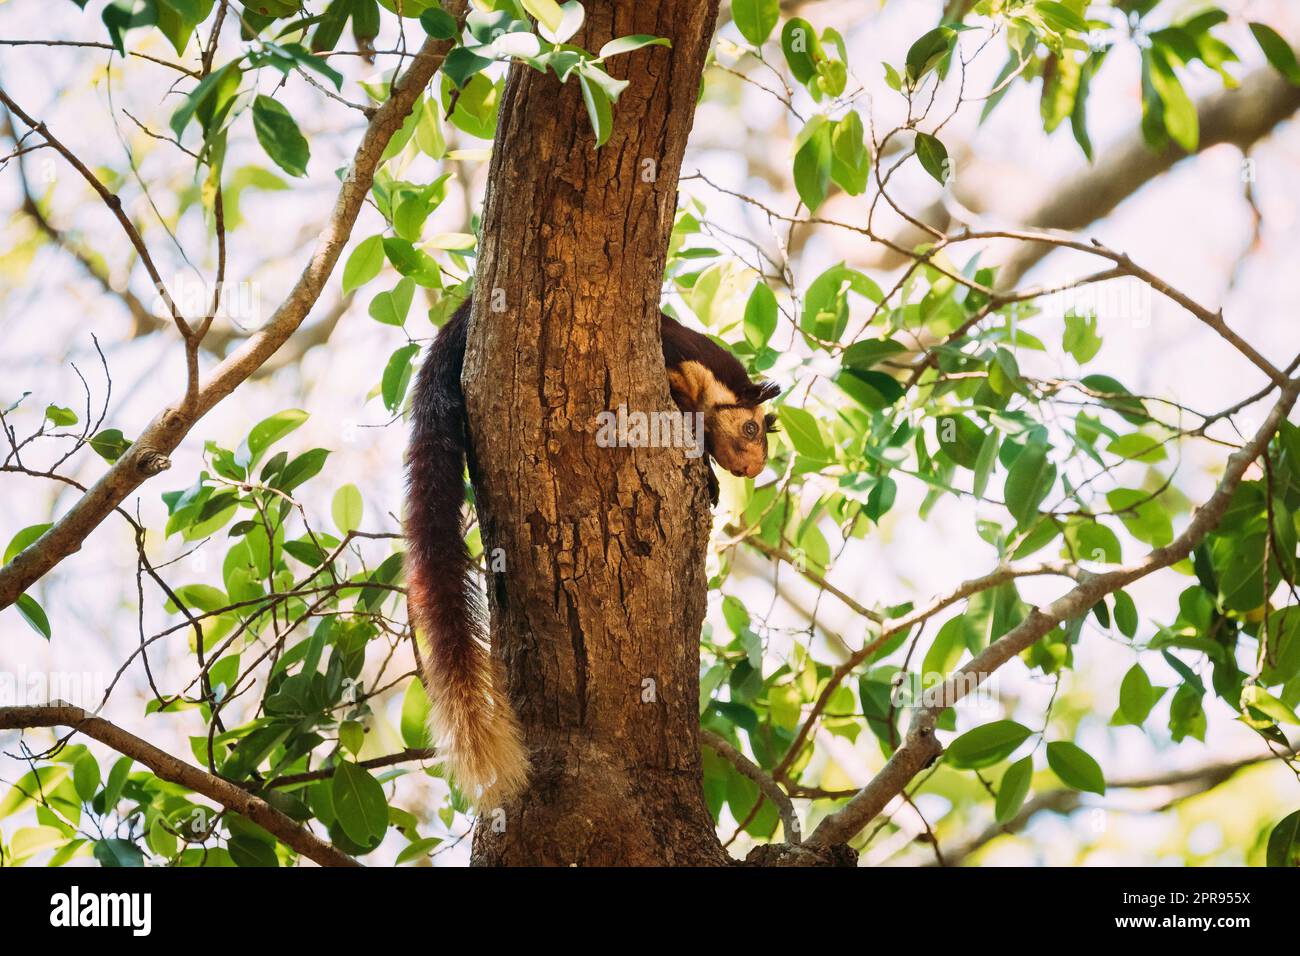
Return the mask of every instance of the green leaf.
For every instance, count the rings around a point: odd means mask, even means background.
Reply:
[[[257,95],[253,105],[254,128],[258,141],[271,159],[288,174],[294,176],[305,176],[310,153],[308,144],[288,110],[276,100],[264,95]]]
[[[417,248],[408,239],[391,237],[381,240],[386,255],[397,271],[403,276],[425,287],[434,288],[441,288],[441,271],[436,261],[427,253]]]
[[[430,100],[426,102],[420,114],[414,133],[414,139],[419,149],[433,159],[442,159],[448,150],[440,112],[436,104]]]
[[[156,5],[157,27],[171,43],[178,56],[183,55],[190,39],[198,25],[203,22],[211,12],[215,0],[159,0]]]
[[[1071,524],[1067,529],[1067,538],[1071,544],[1072,551],[1063,552],[1064,556],[1073,557],[1077,556],[1079,560],[1095,562],[1116,563],[1122,559],[1122,550],[1118,538],[1111,529],[1094,521]]]
[[[923,168],[937,181],[941,184],[946,185],[951,173],[949,159],[947,151],[943,144],[934,136],[923,132],[916,132],[915,147],[916,154]]]
[[[1291,83],[1300,85],[1300,68],[1294,50],[1277,32],[1267,25],[1259,22],[1250,22],[1249,27],[1269,63]]]
[[[271,483],[280,490],[289,493],[306,481],[318,474],[330,452],[326,449],[316,448],[302,454],[290,461]]]
[[[57,427],[64,427],[75,425],[79,420],[77,414],[70,409],[51,404],[45,410],[45,419]]]
[[[62,845],[67,838],[63,830],[54,826],[23,827],[14,832],[11,844],[12,860],[21,862],[39,853]]]
[[[824,57],[814,28],[806,19],[795,17],[788,20],[782,30],[781,39],[782,49],[792,74],[799,83],[805,84],[816,76],[816,60]]]
[[[747,342],[756,349],[765,345],[777,327],[778,317],[778,307],[775,295],[761,279],[755,285],[747,302],[744,315],[744,333]]]
[[[1057,472],[1056,466],[1048,457],[1048,445],[1036,441],[1025,447],[1012,464],[1005,483],[1005,496],[1008,509],[1020,527],[1026,526],[1053,487]]]
[[[844,392],[865,408],[875,411],[893,405],[903,394],[902,386],[891,376],[882,372],[866,371],[856,368],[845,368],[834,377],[834,381]]]
[[[1094,54],[1085,60],[1081,68],[1073,106],[1070,117],[1072,133],[1089,163],[1093,162],[1094,152],[1087,126],[1087,101],[1090,94],[1092,77],[1100,62],[1100,54]]]
[[[804,309],[800,325],[803,331],[822,340],[838,341],[847,326],[849,316],[847,293],[851,291],[875,303],[882,302],[883,294],[878,285],[862,272],[850,268],[841,262],[826,269],[809,284],[804,297]]]
[[[9,787],[8,791],[0,801],[0,820],[13,815],[36,801],[37,795],[50,792],[66,778],[69,768],[65,765],[49,765],[29,771]]]
[[[371,301],[368,311],[371,317],[382,323],[401,327],[405,322],[414,294],[414,281],[408,277],[402,277],[391,291],[377,293]]]
[[[264,841],[251,836],[241,835],[228,840],[228,848],[231,858],[237,867],[252,868],[274,868],[279,866],[279,860],[273,846]]]
[[[910,47],[906,56],[906,74],[910,86],[915,87],[922,77],[946,58],[950,54],[957,35],[951,27],[941,26],[931,30],[916,40]]]
[[[400,409],[410,381],[412,359],[419,350],[419,345],[413,343],[398,349],[391,355],[383,374],[381,386],[381,394],[386,408],[391,412],[395,413]]]
[[[609,97],[603,88],[585,74],[578,77],[588,116],[596,139],[595,147],[598,148],[608,142],[612,129],[612,114]]]
[[[1033,7],[1041,14],[1053,30],[1060,32],[1067,30],[1079,33],[1087,33],[1088,25],[1079,14],[1063,3],[1052,0],[1037,0]]]
[[[1300,718],[1293,709],[1256,684],[1247,684],[1242,689],[1240,704],[1242,710],[1250,709],[1260,712],[1276,723],[1300,724]]]
[[[338,489],[333,498],[331,513],[336,526],[344,535],[359,528],[362,520],[364,507],[361,493],[355,484],[348,483]]]
[[[1136,607],[1131,597],[1125,591],[1121,590],[1113,593],[1114,609],[1114,618],[1116,625],[1124,636],[1132,639],[1136,634],[1139,621]]]
[[[1070,311],[1065,317],[1065,331],[1063,339],[1063,347],[1081,365],[1086,364],[1096,355],[1102,344],[1102,340],[1097,334],[1097,319],[1095,315],[1082,316]]]
[[[1292,606],[1269,613],[1267,621],[1267,644],[1264,654],[1264,665],[1261,675],[1261,682],[1267,685],[1283,684],[1300,673],[1300,607]]]
[[[1136,432],[1119,436],[1109,442],[1106,451],[1123,459],[1149,463],[1154,463],[1165,460],[1167,456],[1164,442],[1141,432]]]
[[[82,801],[89,802],[94,796],[99,787],[101,779],[101,772],[96,759],[92,753],[87,752],[78,758],[73,766],[74,787],[78,796]]]
[[[39,603],[29,595],[25,593],[19,595],[15,603],[16,610],[35,631],[49,641],[52,636],[50,623],[45,612]]]
[[[1152,86],[1160,97],[1163,108],[1164,127],[1172,139],[1186,151],[1191,153],[1196,151],[1199,135],[1199,121],[1196,107],[1186,92],[1163,53],[1157,49],[1149,58],[1149,78]]]
[[[1024,757],[1011,765],[1004,774],[999,785],[995,805],[995,817],[997,822],[1004,825],[1014,819],[1024,802],[1030,788],[1033,770],[1032,757]]]
[[[563,19],[563,12],[556,0],[521,0],[524,9],[549,30],[554,31],[559,28]]]
[[[342,91],[343,75],[328,65],[327,60],[309,51],[298,42],[279,44],[267,44],[268,49],[281,56],[287,55],[301,68],[314,72],[330,81],[336,91]],[[373,39],[377,34],[377,23],[378,15],[374,0],[353,0],[360,5],[354,17],[354,35],[360,38]],[[373,32],[366,32],[369,28],[362,21],[362,12],[367,6],[375,12],[376,25]],[[282,66],[276,64],[287,73],[289,68],[287,64]]]
[[[1103,405],[1115,411],[1131,424],[1140,425],[1147,423],[1150,419],[1141,400],[1135,397],[1118,381],[1112,377],[1100,374],[1092,374],[1079,379],[1081,384],[1096,394]]]
[[[178,848],[178,841],[176,836],[166,828],[164,816],[156,816],[148,829],[147,842],[150,849],[157,855],[170,858],[176,855]]]
[[[1106,493],[1106,499],[1112,510],[1116,512],[1127,530],[1140,541],[1159,547],[1169,544],[1173,538],[1172,520],[1167,510],[1149,493],[1135,489],[1119,488]]]
[[[133,762],[132,758],[124,756],[118,759],[111,768],[103,792],[103,808],[105,813],[111,813],[119,801],[127,780]]]
[[[1271,831],[1267,842],[1266,859],[1266,866],[1292,868],[1300,867],[1300,811],[1296,811],[1283,818]]]
[[[741,33],[753,46],[760,46],[767,40],[779,19],[780,13],[779,0],[732,0],[732,18]]]
[[[448,53],[444,61],[442,72],[457,89],[465,89],[473,79],[494,62],[492,59],[482,57],[462,46],[457,46]]]
[[[1046,749],[1049,766],[1066,785],[1077,790],[1104,795],[1106,787],[1101,768],[1093,758],[1074,743],[1066,741],[1056,741],[1048,744]]]
[[[950,764],[960,769],[978,769],[994,765],[1007,757],[1029,738],[1032,732],[1021,724],[1010,720],[999,720],[976,728],[960,736],[948,746],[945,756]]]
[[[247,461],[240,463],[246,466],[250,466],[256,463],[267,448],[301,426],[309,416],[306,411],[299,409],[289,409],[277,413],[263,420],[253,427],[246,441],[248,452]]]
[[[142,852],[135,844],[125,840],[114,838],[94,842],[93,856],[102,867],[110,868],[133,867],[144,867],[144,856]]]
[[[1189,736],[1204,741],[1207,722],[1203,704],[1203,689],[1196,684],[1188,682],[1179,686],[1171,700],[1169,722],[1171,736],[1175,743],[1180,742]],[[1166,653],[1166,660],[1178,660]]]
[[[552,44],[567,44],[583,25],[585,18],[585,11],[582,3],[577,0],[566,0],[560,7],[562,15],[559,25],[553,29],[544,24],[539,24],[537,33]],[[567,60],[571,57],[579,56],[571,51],[576,48],[566,48],[556,52],[556,59],[551,60],[553,67],[557,59]],[[565,79],[563,67],[554,67],[562,83]]]
[[[985,435],[977,425],[963,415],[944,415],[936,419],[936,431],[940,447],[956,464],[969,469],[974,469],[985,441]]]
[[[859,339],[846,348],[841,355],[841,361],[843,365],[865,370],[869,369],[890,357],[908,351],[905,346],[893,339]]]
[[[985,435],[980,447],[975,463],[972,487],[972,492],[977,499],[983,498],[990,478],[996,463],[1001,437],[997,429],[993,428]]]
[[[999,395],[1008,397],[1022,390],[1022,374],[1014,354],[1006,348],[998,347],[994,354],[994,360],[989,367],[989,386]]]
[[[815,211],[825,199],[829,188],[833,163],[832,148],[832,125],[820,114],[813,117],[804,127],[796,139],[793,169],[793,177],[798,195],[810,212]]]
[[[796,451],[805,456],[820,461],[828,460],[829,455],[825,442],[815,419],[808,411],[792,406],[787,406],[780,409],[780,421]]]
[[[400,730],[403,742],[408,748],[417,749],[431,746],[428,724],[430,705],[429,699],[422,683],[418,678],[409,682],[403,700],[400,722]]]
[[[33,543],[53,525],[49,523],[42,523],[29,526],[21,530],[12,538],[3,555],[3,560],[0,560],[0,565],[7,564],[11,562],[15,556]]]
[[[355,756],[359,755],[364,745],[365,737],[365,728],[359,721],[349,720],[341,722],[338,733],[340,744]]]
[[[1140,664],[1134,664],[1126,674],[1121,684],[1119,702],[1119,712],[1127,722],[1135,726],[1142,726],[1153,708],[1163,695],[1166,689],[1152,686],[1148,676]]]
[[[102,430],[89,439],[89,444],[94,451],[111,464],[116,462],[129,448],[132,442],[124,437],[122,432],[115,428]]]
[[[278,724],[269,724],[258,727],[241,739],[222,765],[222,774],[232,780],[239,780],[251,775],[288,736],[293,728]]]
[[[344,27],[352,12],[352,0],[332,0],[320,16],[310,42],[310,49],[316,52],[332,51],[337,48]],[[245,13],[245,20],[249,20],[249,14]]]
[[[433,6],[421,13],[419,17],[419,22],[429,36],[442,40],[451,40],[457,36],[457,21],[452,15],[439,7]]]
[[[440,845],[444,841],[436,837],[427,837],[414,841],[401,851],[395,859],[395,865],[399,866],[426,857],[430,851]]]
[[[611,40],[604,44],[598,52],[598,58],[602,60],[609,57],[634,51],[647,46],[660,46],[671,47],[671,42],[668,38],[648,35],[630,35]]]
[[[346,262],[342,276],[342,288],[345,295],[364,285],[376,276],[381,270],[385,257],[382,235],[374,235],[364,240],[356,246]]]
[[[946,678],[955,668],[966,650],[965,620],[960,615],[949,619],[941,627],[925,656],[922,663],[922,675],[927,681],[932,680],[935,675]]]
[[[831,127],[832,155],[831,178],[850,195],[859,195],[864,192],[869,181],[870,155],[865,143],[865,131],[860,117],[856,111],[850,111]]]
[[[388,825],[388,804],[382,785],[366,770],[351,761],[340,760],[335,770],[331,790],[334,812],[345,834],[359,845],[368,846],[384,835]]]

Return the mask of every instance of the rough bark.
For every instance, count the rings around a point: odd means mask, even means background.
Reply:
[[[605,448],[597,446],[597,415],[605,410],[671,410],[659,341],[658,301],[680,167],[717,6],[716,1],[672,0],[651,4],[622,1],[587,4],[587,23],[575,41],[591,51],[617,35],[648,34],[670,38],[672,48],[650,47],[610,61],[610,72],[631,82],[615,106],[612,138],[597,151],[577,83],[516,66],[508,76],[491,167],[464,378],[473,451],[471,468],[485,548],[504,557],[504,570],[489,574],[490,630],[532,753],[533,775],[528,791],[497,814],[486,814],[475,836],[475,864],[576,865],[707,865],[727,862],[703,798],[698,723],[699,634],[707,597],[704,558],[710,520],[701,462],[674,448]]]

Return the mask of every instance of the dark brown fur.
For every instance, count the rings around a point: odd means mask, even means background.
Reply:
[[[422,678],[431,700],[431,729],[457,782],[482,805],[508,799],[525,785],[528,759],[520,727],[504,691],[505,684],[484,643],[483,612],[464,535],[462,508],[467,444],[465,407],[461,384],[470,301],[465,302],[437,335],[418,374],[412,400],[412,427],[407,456],[407,569],[410,615],[422,645]],[[766,433],[773,427],[772,416],[762,415],[762,405],[780,391],[773,383],[752,383],[740,362],[722,347],[663,314],[661,321],[663,352],[674,399],[682,410],[703,413],[708,451],[733,473],[757,474],[766,458]]]

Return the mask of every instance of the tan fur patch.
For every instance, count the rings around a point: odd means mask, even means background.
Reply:
[[[473,643],[468,651],[467,672],[463,678],[429,666],[434,656],[426,652],[423,677],[431,702],[429,725],[432,739],[441,751],[445,764],[472,802],[481,809],[490,809],[501,805],[519,793],[527,784],[529,763],[521,726],[504,693],[505,677],[499,665],[482,645]]]
[[[680,404],[684,404],[694,411],[703,411],[719,405],[735,404],[737,400],[735,394],[718,380],[711,371],[699,362],[692,360],[684,362],[669,370],[669,380],[674,399]]]

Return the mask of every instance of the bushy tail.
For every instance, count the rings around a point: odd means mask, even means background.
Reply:
[[[413,397],[412,431],[407,458],[407,501],[406,505],[407,569],[410,614],[422,641],[422,678],[431,700],[431,732],[459,786],[482,807],[498,805],[517,793],[527,781],[528,763],[521,728],[506,696],[504,675],[490,654],[484,638],[483,613],[462,524],[466,438],[465,404],[460,383],[470,302],[466,301],[437,336],[420,370]]]

